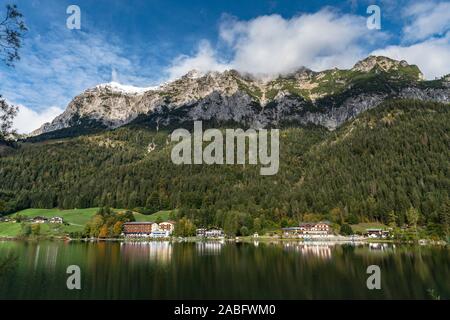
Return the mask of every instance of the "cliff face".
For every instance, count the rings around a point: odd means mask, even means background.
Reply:
[[[448,77],[433,81],[424,81],[421,73],[417,66],[383,57],[371,56],[359,62],[350,70],[335,69],[315,72],[303,67],[291,74],[285,75],[269,80],[262,80],[233,70],[203,74],[192,71],[179,79],[155,88],[137,88],[122,86],[116,83],[103,84],[87,90],[73,99],[64,112],[50,123],[46,123],[31,135],[36,135],[70,127],[80,126],[88,121],[112,128],[118,127],[131,122],[139,117],[156,127],[162,127],[195,120],[213,121],[217,123],[233,122],[252,127],[278,126],[287,123],[305,124],[310,123],[324,126],[331,130],[364,111],[376,106],[388,98],[415,99],[448,103],[450,99],[450,86]]]

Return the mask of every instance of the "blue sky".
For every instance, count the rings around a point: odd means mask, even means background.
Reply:
[[[316,70],[335,67],[348,68],[368,54],[381,54],[418,64],[428,79],[450,73],[450,2],[435,0],[421,2],[413,0],[388,1],[350,0],[345,1],[257,0],[210,0],[206,1],[156,0],[70,0],[0,0],[0,16],[3,16],[5,3],[16,3],[23,14],[29,29],[21,53],[22,58],[13,69],[0,64],[0,92],[9,102],[20,105],[20,113],[15,126],[22,132],[31,131],[44,122],[50,120],[64,109],[73,97],[89,87],[114,80],[123,84],[138,86],[151,86],[180,76],[192,68],[204,71],[234,68],[240,71],[273,75],[288,72],[303,65]],[[81,8],[81,30],[69,30],[66,26],[66,8],[73,3]],[[369,30],[366,25],[367,6],[377,4],[381,10],[381,30]]]

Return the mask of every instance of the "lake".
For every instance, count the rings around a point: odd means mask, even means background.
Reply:
[[[420,246],[389,244],[349,244],[313,243],[305,244],[293,242],[266,243],[202,242],[73,242],[51,241],[30,242],[20,241],[0,241],[0,299],[242,299],[416,299],[431,298],[430,290],[444,298],[450,298],[450,250],[444,247]],[[65,272],[69,265],[79,265],[81,272],[81,290],[68,290],[65,283],[70,275]],[[381,272],[381,290],[369,290],[365,282],[370,275],[365,272],[369,265],[379,265]]]

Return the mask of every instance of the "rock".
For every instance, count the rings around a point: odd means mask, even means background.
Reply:
[[[438,85],[427,86],[427,82],[423,81],[420,70],[404,61],[398,61],[385,57],[370,56],[356,64],[351,70],[334,69],[317,72],[302,67],[293,73],[275,78],[261,78],[231,70],[220,72],[210,72],[203,74],[194,70],[177,80],[157,87],[139,88],[112,83],[100,85],[87,90],[73,99],[63,113],[31,134],[36,135],[70,127],[80,126],[87,121],[100,124],[108,128],[115,128],[130,123],[139,116],[149,117],[149,124],[154,124],[156,128],[197,120],[212,121],[219,123],[235,122],[244,126],[259,128],[269,126],[278,126],[284,123],[315,124],[334,130],[344,122],[355,117],[362,112],[375,107],[388,98],[427,100],[448,103],[450,99],[450,88],[447,78],[440,79]],[[361,73],[369,73],[366,83],[356,80]]]

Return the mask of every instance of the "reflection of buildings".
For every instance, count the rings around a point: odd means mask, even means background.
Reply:
[[[170,261],[172,256],[172,244],[168,241],[135,241],[131,242],[120,242],[121,255],[127,259],[134,260],[138,259],[143,260],[149,260],[166,263]]]
[[[196,242],[196,250],[198,254],[203,255],[212,255],[219,254],[224,244],[224,240],[220,240],[222,241]]]
[[[369,243],[369,250],[372,251],[387,251],[395,249],[395,245],[391,246],[387,243]]]
[[[297,252],[303,254],[301,255],[306,255],[315,256],[320,258],[327,259],[331,258],[331,246],[329,242],[322,243],[320,242],[315,242],[311,244],[295,243],[290,243],[288,242],[283,245],[285,250]]]
[[[38,243],[35,248],[33,260],[34,269],[36,270],[37,269],[39,265],[45,265],[46,269],[51,270],[55,270],[57,262],[59,247],[57,244],[53,244],[46,246],[42,246],[42,251],[41,249],[41,245]]]

